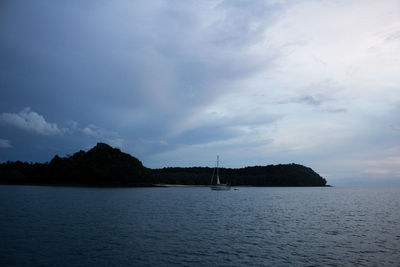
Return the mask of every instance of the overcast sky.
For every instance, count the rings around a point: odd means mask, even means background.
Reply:
[[[238,167],[284,163],[299,163],[312,168],[334,185],[355,184],[400,184],[400,2],[396,0],[377,0],[223,1],[77,1],[0,1],[0,161],[15,160],[47,162],[56,154],[62,156],[90,148],[98,142],[105,142],[137,157],[148,167],[187,166],[212,166],[218,153],[224,167]]]

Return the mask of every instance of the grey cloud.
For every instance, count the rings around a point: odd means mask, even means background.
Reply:
[[[322,110],[330,113],[343,113],[349,111],[345,108],[329,108]]]
[[[241,115],[232,116],[232,117],[227,116],[223,116],[218,119],[215,123],[216,125],[220,125],[226,127],[241,127],[239,126],[253,127],[263,125],[267,125],[272,123],[275,122],[283,117],[283,115],[277,114],[270,114],[256,110],[250,110],[250,112],[244,113]]]
[[[328,102],[333,102],[337,100],[335,97],[336,94],[344,89],[340,84],[331,79],[324,79],[317,82],[311,84],[306,87],[301,88],[302,94],[298,95],[282,101],[278,101],[279,104],[295,103],[302,104],[310,105],[315,107],[319,107],[326,104]]]
[[[321,92],[316,92],[313,94],[304,94],[300,96],[292,97],[291,98],[273,102],[271,103],[278,104],[289,104],[293,103],[298,104],[303,104],[311,106],[321,111],[331,113],[338,113],[347,112],[347,108],[341,107],[334,107],[341,104],[336,103],[337,99],[332,96],[336,90],[340,90],[340,87],[334,86],[328,84],[328,86],[323,87]],[[333,87],[333,91],[330,96],[329,93],[324,91],[328,90]],[[316,88],[321,88],[320,86]]]
[[[313,96],[309,95],[306,95],[301,97],[295,98],[291,102],[297,103],[301,103],[309,105],[316,107],[323,107],[318,109],[322,111],[330,113],[339,113],[348,112],[347,108],[337,107],[325,107],[326,106],[326,102],[331,102],[335,100],[322,95],[318,97]]]
[[[273,102],[273,103],[280,104],[288,104],[293,103],[310,105],[316,107],[321,105],[326,99],[323,97],[318,97],[310,95],[301,95],[303,96],[294,97],[287,99],[282,100]]]
[[[254,109],[251,115],[243,113],[242,115],[236,114],[235,116],[225,115],[212,111],[207,114],[202,114],[209,119],[207,122],[194,123],[193,126],[186,129],[172,136],[163,136],[161,140],[159,136],[154,136],[150,139],[142,139],[140,144],[133,145],[135,153],[142,155],[145,160],[150,156],[159,153],[173,151],[182,147],[194,145],[204,145],[241,138],[247,138],[251,139],[253,135],[258,133],[260,127],[264,127],[273,123],[282,118],[282,115],[270,114],[264,114],[266,112]],[[248,144],[258,142],[253,140],[247,140]],[[190,118],[191,122],[197,118]]]
[[[303,103],[308,104],[314,106],[319,106],[322,102],[321,100],[316,98],[316,97],[309,95],[305,95],[307,96],[303,96],[293,100],[295,101],[293,102],[299,103]]]
[[[398,31],[391,32],[390,35],[389,33],[385,39],[385,41],[390,42],[400,41],[400,30],[396,30]]]
[[[257,114],[255,111],[253,115],[246,114],[233,116],[222,116],[215,119],[210,118],[210,122],[197,127],[191,128],[172,138],[167,142],[172,144],[176,143],[187,144],[205,144],[216,141],[226,140],[248,134],[258,127],[262,127],[273,123],[282,118],[282,115],[268,114]],[[244,128],[247,129],[246,133],[240,130]]]
[[[214,26],[215,26],[217,30],[214,37],[216,42],[222,44],[235,47],[244,45],[250,42],[256,41],[263,37],[263,32],[269,23],[271,23],[276,17],[278,13],[277,13],[283,5],[282,3],[267,1],[262,1],[258,0],[249,2],[250,1],[225,1],[220,2],[217,6],[217,9],[222,12],[223,15]]]
[[[21,129],[25,131],[32,132],[37,134],[46,135],[62,135],[63,133],[61,129],[55,123],[51,123],[47,122],[43,116],[33,111],[28,107],[17,113],[0,113],[0,122],[7,125]]]
[[[215,125],[211,125],[201,127],[188,130],[177,136],[168,141],[169,143],[188,144],[204,144],[215,141],[230,139],[236,135],[235,131],[229,128],[225,127],[219,127]]]

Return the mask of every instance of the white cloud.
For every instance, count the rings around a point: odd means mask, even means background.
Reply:
[[[0,113],[0,122],[26,131],[31,132],[38,134],[45,135],[60,135],[64,133],[58,128],[57,124],[47,122],[43,116],[33,111],[28,107],[17,113]]]
[[[400,5],[398,1],[304,1],[295,4],[284,12],[279,20],[265,31],[265,43],[281,48],[281,56],[273,77],[284,80],[287,85],[283,93],[300,94],[313,92],[328,93],[331,97],[350,100],[363,105],[367,102],[375,101],[379,105],[396,97],[400,78],[398,74],[400,56],[397,52],[400,48],[400,40],[391,38],[390,42],[386,40],[400,29],[399,11]],[[332,81],[342,87],[337,91],[332,91],[331,88],[311,87],[320,81],[327,79]]]
[[[98,128],[93,125],[90,125],[86,127],[82,130],[84,134],[89,135],[87,136],[99,137],[101,136]]]
[[[0,148],[12,148],[11,142],[9,140],[5,139],[0,139]]]
[[[28,107],[17,113],[0,113],[0,123],[20,129],[25,131],[47,136],[54,135],[75,134],[80,132],[87,136],[97,139],[98,141],[102,141],[108,143],[113,146],[119,147],[123,147],[123,140],[117,132],[104,129],[95,125],[91,124],[83,128],[79,128],[77,121],[69,121],[65,123],[65,127],[60,128],[56,123],[48,123],[43,116],[33,111]],[[0,147],[11,147],[11,144],[8,140],[0,139]]]

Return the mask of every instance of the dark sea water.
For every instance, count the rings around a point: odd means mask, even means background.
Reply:
[[[170,266],[387,266],[400,266],[400,187],[271,188],[241,187],[237,190],[225,191],[212,191],[208,188],[92,188],[25,186],[0,186],[0,266],[7,266]]]

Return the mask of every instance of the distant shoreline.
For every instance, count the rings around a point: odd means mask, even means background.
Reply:
[[[87,152],[82,150],[66,157],[55,155],[51,161],[46,163],[10,162],[0,163],[0,184],[19,185],[71,186],[114,187],[204,187],[210,186],[210,179],[214,169],[207,167],[168,167],[160,169],[153,169],[147,168],[136,158],[104,143],[99,143]],[[284,164],[246,167],[242,168],[220,168],[220,183],[229,183],[233,186],[283,187],[326,186],[326,180],[310,168],[302,165],[292,163]]]
[[[192,187],[208,187],[211,185],[193,185],[177,184],[154,184],[151,186],[156,187],[164,187],[168,188],[173,187],[185,188]]]
[[[212,185],[193,185],[175,184],[155,184],[151,185],[154,187],[158,187],[173,188],[173,187],[177,188],[181,188],[200,187],[209,187]],[[268,186],[250,185],[234,185],[236,186],[231,186],[235,188],[242,187],[333,187],[330,185],[326,185],[308,186]]]
[[[140,185],[124,185],[108,184],[110,185],[102,184],[60,184],[42,183],[44,184],[36,183],[0,183],[0,186],[38,186],[61,187],[81,187],[104,188],[160,188],[200,188],[209,187],[212,185],[196,185],[174,184],[162,184]],[[302,187],[333,187],[332,185],[328,185],[306,186],[271,186],[249,185],[236,185],[232,188],[255,187],[297,187],[295,188]]]

